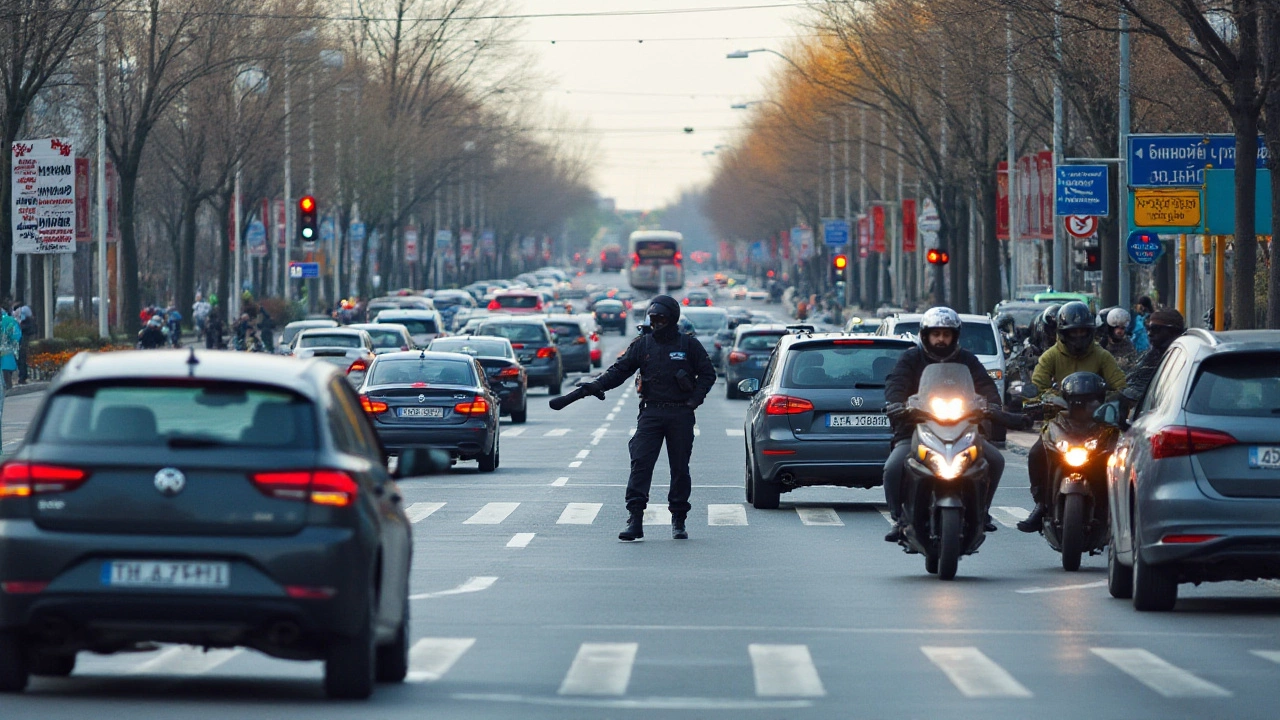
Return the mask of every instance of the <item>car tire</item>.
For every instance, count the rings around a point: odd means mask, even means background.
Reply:
[[[732,400],[734,399],[738,399],[739,395],[736,390],[733,384],[728,381],[726,376],[726,391],[725,393],[726,399]]]
[[[410,616],[409,602],[406,596],[404,603],[404,608],[400,625],[397,630],[395,640],[390,644],[377,648],[375,662],[375,680],[379,683],[403,683],[408,674],[410,645],[409,640]]]
[[[1176,571],[1171,568],[1151,565],[1143,560],[1140,543],[1135,538],[1132,599],[1135,609],[1139,611],[1167,612],[1173,609],[1177,600],[1178,587]]]
[[[1115,545],[1114,541],[1108,545],[1108,589],[1111,596],[1117,599],[1131,599],[1133,595],[1133,568],[1122,565],[1117,558]]]
[[[753,503],[754,497],[754,489],[756,473],[754,471],[754,465],[749,448],[746,452],[746,456],[744,478],[745,498],[748,503]]]
[[[374,588],[368,590],[370,596],[369,607],[361,630],[353,637],[333,637],[325,651],[324,686],[327,697],[334,699],[359,700],[370,698],[374,689],[377,651],[373,624],[376,604]]]
[[[499,464],[500,440],[500,433],[495,434],[492,450],[489,453],[483,454],[477,457],[480,472],[492,472],[496,470]]]
[[[16,693],[24,691],[29,681],[30,673],[29,658],[27,650],[18,633],[14,631],[0,632],[0,692],[9,693]]]
[[[778,509],[780,500],[781,490],[779,485],[763,480],[756,472],[753,483],[753,495],[752,506],[757,509]]]
[[[562,394],[561,386],[563,381],[563,377],[558,377],[552,384],[548,386],[549,395],[554,396],[558,396]]]
[[[50,677],[66,677],[72,674],[76,665],[77,653],[61,654],[55,653],[33,652],[29,659],[29,670],[31,675]]]
[[[527,420],[527,403],[518,410],[513,410],[510,416],[513,424],[524,424]]]

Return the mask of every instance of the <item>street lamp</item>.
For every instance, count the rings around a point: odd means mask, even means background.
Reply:
[[[241,114],[241,105],[243,96],[251,92],[259,95],[266,91],[268,82],[266,74],[261,68],[250,66],[241,69],[236,75],[233,84],[236,118],[236,153],[233,194],[233,244],[235,249],[234,282],[233,290],[225,300],[229,313],[228,318],[238,317],[243,289],[242,269],[248,257],[248,250],[243,241],[242,234],[242,215],[241,180],[242,160],[240,156],[239,137]]]

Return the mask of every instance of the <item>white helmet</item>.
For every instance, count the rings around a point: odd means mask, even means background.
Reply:
[[[1117,307],[1109,311],[1106,317],[1106,324],[1111,327],[1123,327],[1127,328],[1131,319],[1129,312],[1122,308]]]
[[[931,308],[924,313],[920,325],[919,343],[922,350],[928,358],[936,362],[945,362],[953,359],[960,349],[960,344],[959,340],[962,323],[957,313],[949,307],[940,306]],[[927,332],[933,329],[952,329],[955,334],[954,340],[945,350],[935,351],[926,341]]]

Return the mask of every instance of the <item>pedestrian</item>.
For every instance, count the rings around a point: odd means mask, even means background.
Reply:
[[[1139,297],[1135,303],[1130,332],[1130,339],[1138,353],[1144,353],[1151,347],[1146,326],[1146,321],[1154,310],[1153,300],[1148,296],[1144,295]]]
[[[168,341],[166,330],[160,314],[153,314],[139,333],[137,347],[141,349],[154,349],[164,347]]]
[[[213,310],[206,321],[204,336],[206,349],[225,349],[225,344],[223,338],[226,330],[221,311]]]
[[[629,516],[626,527],[618,536],[620,541],[634,541],[643,539],[643,513],[648,504],[653,470],[665,440],[671,477],[668,504],[672,520],[672,538],[688,539],[686,521],[690,508],[691,480],[689,465],[694,439],[695,413],[716,381],[715,369],[702,345],[695,339],[679,331],[680,304],[670,296],[658,295],[648,306],[649,329],[634,340],[620,358],[599,378],[550,403],[556,411],[589,394],[603,400],[605,391],[618,387],[638,371],[640,375],[640,410],[635,434],[629,442],[631,466],[625,497]]]
[[[17,360],[19,384],[24,384],[28,381],[29,366],[28,362],[30,342],[34,340],[38,335],[34,313],[28,305],[18,302],[15,306],[14,315],[19,324],[21,331]]]
[[[17,320],[6,310],[0,307],[0,369],[3,373],[3,384],[6,389],[11,389],[14,385],[14,374],[18,369],[18,354],[23,333]]]
[[[212,305],[208,302],[203,300],[202,293],[197,293],[196,297],[192,310],[192,316],[195,326],[197,337],[204,335],[209,315],[212,309]]]

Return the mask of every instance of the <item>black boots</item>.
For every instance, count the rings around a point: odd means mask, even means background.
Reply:
[[[1017,523],[1017,529],[1025,533],[1035,533],[1041,530],[1046,509],[1044,505],[1038,504],[1036,506],[1026,519]]]
[[[672,538],[676,540],[687,540],[689,536],[686,530],[686,518],[683,516],[677,516],[673,515],[672,520]]]
[[[643,512],[635,511],[630,513],[626,528],[618,535],[619,541],[630,542],[640,540],[644,538],[643,529]]]

